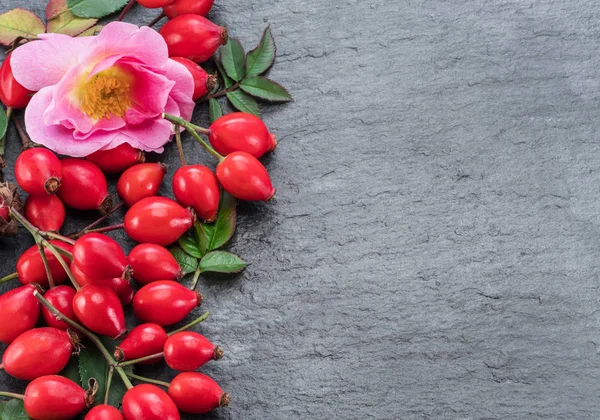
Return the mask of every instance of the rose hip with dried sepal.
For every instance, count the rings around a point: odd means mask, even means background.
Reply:
[[[196,307],[202,303],[202,295],[197,292],[193,291],[174,281],[155,281],[144,286],[134,295],[133,306],[134,312],[137,318],[145,322],[155,323],[164,326],[172,325],[182,320]]]
[[[57,191],[64,180],[64,175],[62,163],[52,151],[42,148],[31,148],[22,152],[17,159],[15,163],[15,177],[19,186],[26,192],[32,195],[40,195],[51,194]]]
[[[70,267],[72,273],[78,283],[82,286],[89,284],[95,284],[101,286],[107,287],[114,291],[123,306],[132,302],[134,292],[129,280],[127,278],[119,277],[107,279],[99,279],[91,278],[81,271],[77,265],[73,262],[71,262]]]
[[[79,238],[73,247],[73,261],[79,270],[91,279],[106,279],[122,277],[127,279],[130,273],[127,258],[119,243],[106,235],[99,233],[88,233]]]
[[[153,323],[147,323],[139,325],[131,330],[131,331],[115,350],[114,356],[117,361],[124,361],[137,359],[163,352],[164,345],[167,340],[168,336],[164,329],[160,325]],[[144,364],[151,364],[161,359],[160,358],[140,363]]]
[[[86,160],[90,161],[100,168],[104,173],[111,174],[121,173],[130,167],[145,161],[145,156],[144,152],[131,146],[126,142],[115,148],[108,150],[97,151],[87,156]]]
[[[267,152],[273,151],[277,144],[275,136],[269,132],[269,130],[261,119],[251,114],[242,112],[234,112],[221,117],[211,124],[209,137],[209,141],[215,150],[222,155],[226,155],[238,151],[245,152],[259,158]]]
[[[106,179],[100,168],[91,162],[83,159],[68,158],[62,160],[63,174],[62,185],[58,194],[65,205],[78,210],[98,210],[103,214],[112,208],[113,200],[109,193]]]
[[[34,92],[30,91],[22,86],[14,77],[12,70],[11,62],[12,52],[5,57],[5,58],[0,68],[0,101],[7,107],[18,109],[25,108],[31,100]]]
[[[132,249],[128,256],[128,260],[133,272],[133,276],[137,283],[144,285],[154,281],[163,280],[177,280],[183,277],[183,271],[174,257],[169,250],[159,245],[146,243],[138,245]]]
[[[108,405],[102,404],[96,406],[89,411],[85,416],[84,420],[122,420],[124,419],[120,411],[114,407]]]
[[[119,195],[127,205],[131,207],[137,202],[144,198],[155,196],[157,195],[166,172],[166,166],[161,163],[143,163],[128,168],[121,176],[117,184],[117,191]]]
[[[194,62],[184,57],[170,57],[174,60],[185,66],[192,76],[194,81],[194,92],[192,98],[195,101],[210,92],[215,87],[216,81],[216,77],[208,74],[204,69]]]
[[[78,290],[73,300],[73,308],[76,316],[84,326],[94,332],[114,338],[122,335],[125,331],[125,327],[124,312],[118,297],[113,290],[107,287],[95,284],[87,284]]]
[[[19,258],[16,265],[19,281],[24,284],[36,283],[44,287],[49,285],[43,261],[36,244],[26,250]],[[47,259],[51,274],[56,285],[64,283],[68,279],[68,275],[54,254],[48,249],[44,247],[44,253]],[[68,252],[73,252],[73,246],[67,243],[57,240],[50,240],[49,243]],[[62,260],[68,264],[70,263],[67,256],[61,255]]]
[[[171,382],[168,389],[168,394],[173,400],[180,411],[190,414],[201,414],[206,413],[215,409],[229,404],[229,397],[213,379],[199,372],[183,372],[176,376]]]
[[[206,16],[213,6],[215,0],[175,0],[170,4],[162,8],[165,14],[169,19],[173,19],[177,16],[187,14],[194,14],[202,16]]]
[[[4,320],[0,324],[0,341],[9,344],[24,332],[31,329],[37,324],[40,314],[40,304],[33,294],[39,286],[29,284],[13,289],[1,295],[0,296],[0,320]]]
[[[194,371],[208,362],[212,360],[217,360],[223,357],[223,350],[219,347],[214,345],[205,337],[198,333],[191,331],[185,331],[174,334],[168,338],[164,345],[164,357],[168,366],[175,370],[182,371]]]
[[[188,207],[192,207],[199,218],[206,222],[211,222],[215,220],[219,205],[221,193],[219,184],[216,175],[208,168],[202,165],[187,165],[179,168],[175,173],[173,177],[172,184],[173,192],[178,202],[183,206]]]
[[[244,152],[234,152],[226,156],[217,166],[216,174],[219,181],[225,190],[233,196],[239,199],[249,201],[268,201],[272,199],[276,191],[273,187],[268,173],[262,164],[253,156]]]
[[[61,314],[72,320],[76,320],[76,319],[73,309],[73,299],[76,293],[75,289],[65,285],[60,285],[49,290],[44,294],[44,298],[50,302]],[[50,312],[51,311],[42,305],[41,310],[42,316],[47,325],[54,328],[66,331],[70,326],[63,321],[58,320],[54,314]]]
[[[176,17],[165,24],[159,31],[167,44],[170,57],[184,57],[198,63],[204,62],[211,58],[220,46],[226,44],[228,39],[228,34],[226,28],[217,25],[202,16],[191,14],[184,14]]]
[[[36,420],[45,420],[72,419],[82,412],[87,406],[91,406],[93,402],[93,396],[74,382],[67,378],[55,375],[47,375],[33,380],[26,388],[24,398],[24,404],[25,410],[28,415]]]
[[[27,199],[24,208],[24,214],[27,220],[40,230],[47,231],[58,232],[63,226],[66,214],[64,205],[60,199],[54,194],[49,194],[45,195],[30,195]]]
[[[166,392],[156,386],[148,384],[142,384],[133,387],[126,392],[122,402],[122,408],[125,420],[179,420],[180,416],[176,405]]]

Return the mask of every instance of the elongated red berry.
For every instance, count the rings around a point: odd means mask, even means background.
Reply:
[[[208,74],[204,69],[194,62],[184,57],[172,57],[172,59],[185,66],[192,76],[194,81],[194,90],[192,98],[195,101],[208,93],[215,87],[216,81],[216,77]]]
[[[82,159],[68,158],[62,160],[63,174],[62,186],[58,194],[64,204],[72,208],[80,210],[98,210],[103,213],[111,209],[113,201],[108,192],[108,188],[106,179],[100,168],[91,162]]]
[[[90,233],[84,235],[77,240],[73,248],[73,261],[82,272],[87,276],[93,279],[105,279],[123,277],[127,277],[128,269],[128,262],[124,252],[118,242],[104,234],[96,233]]]
[[[76,293],[75,289],[72,287],[63,285],[52,288],[43,295],[59,312],[68,318],[77,321],[73,310],[73,299]],[[63,321],[57,320],[55,315],[50,312],[46,307],[41,307],[41,313],[45,321],[48,326],[62,330],[67,330],[70,326]]]
[[[20,283],[25,284],[36,283],[44,287],[48,286],[48,280],[43,261],[36,244],[26,250],[17,261],[16,267]],[[47,259],[54,282],[56,285],[64,283],[68,278],[67,274],[59,261],[50,250],[44,247],[44,253]],[[49,240],[50,244],[69,252],[73,252],[73,246],[58,240]],[[61,258],[67,264],[69,264],[69,258],[63,255]]]
[[[124,223],[125,231],[130,238],[141,243],[153,243],[165,246],[170,244],[176,241],[193,225],[195,217],[189,210],[184,208],[174,201],[164,197],[149,197],[141,200],[132,206],[127,212],[124,219]]]
[[[148,384],[140,384],[128,390],[125,395],[122,402],[122,409],[125,420],[179,420],[180,416],[175,404],[166,392],[156,386]]]
[[[180,411],[190,414],[201,414],[206,413],[214,409],[225,406],[229,404],[229,397],[213,379],[199,372],[183,372],[176,376],[172,381],[168,389],[168,393]]]
[[[65,331],[54,328],[47,327],[33,329],[25,332],[15,339],[5,350],[2,360],[5,371],[12,376],[19,379],[30,381],[41,376],[58,374],[68,363],[74,348],[69,334]]]
[[[119,179],[117,186],[117,191],[119,195],[128,206],[132,206],[137,202],[144,198],[157,195],[166,172],[166,165],[159,163],[143,163],[131,167],[124,172]]]
[[[25,88],[15,79],[12,71],[11,60],[12,51],[5,58],[0,69],[0,101],[7,107],[18,109],[25,108],[32,98],[34,92],[30,91]]]
[[[134,295],[133,306],[136,317],[145,322],[150,322],[165,326],[176,323],[184,319],[193,309],[201,304],[202,300],[202,295],[187,288],[179,283],[172,281],[155,281],[144,286]]]
[[[84,389],[69,379],[61,376],[51,375],[40,377],[34,380],[27,386],[24,397],[24,405],[26,413],[35,420],[65,420],[74,418],[83,411],[90,400]]]
[[[124,333],[125,327],[124,312],[118,297],[115,292],[107,287],[94,284],[88,284],[80,289],[76,294],[73,300],[73,307],[75,315],[83,325],[94,332],[114,338],[119,336]]]
[[[141,284],[147,284],[154,281],[161,280],[178,280],[183,276],[183,272],[179,264],[170,252],[165,248],[159,245],[146,243],[138,245],[132,249],[128,257],[128,260],[134,274],[134,279]]]
[[[223,350],[219,347],[214,345],[205,337],[198,333],[190,331],[185,331],[174,334],[167,339],[164,346],[164,358],[169,367],[175,370],[182,371],[194,371],[208,362],[212,360],[219,360],[223,355]]]
[[[215,220],[219,205],[220,199],[220,187],[216,175],[208,168],[202,165],[187,165],[179,168],[174,174],[172,182],[172,186],[175,197],[180,204],[185,207],[192,207],[199,218],[206,222],[210,222]]]
[[[37,324],[40,313],[40,306],[39,301],[35,298],[34,293],[37,289],[34,285],[27,285],[10,290],[0,296],[0,320],[4,320],[0,324],[0,341],[6,343],[10,343],[20,335],[26,331],[31,329]]]
[[[56,192],[59,188],[63,179],[63,170],[61,162],[53,152],[47,149],[41,148],[31,148],[22,152],[17,159],[15,163],[15,177],[20,187],[26,192],[33,195],[41,195],[50,194]]]
[[[104,173],[109,174],[121,173],[130,167],[145,161],[145,155],[143,151],[134,148],[126,142],[115,148],[109,150],[97,151],[86,157],[87,160],[93,163],[101,169]]]
[[[228,34],[226,29],[215,24],[202,16],[190,14],[178,16],[166,23],[159,31],[167,44],[170,57],[184,57],[198,63],[202,63],[212,57],[220,45],[226,45],[228,38]]]
[[[206,16],[211,9],[214,3],[214,0],[175,0],[170,4],[162,8],[165,14],[169,19],[173,19],[177,16],[187,14],[194,14],[202,16]]]
[[[107,405],[102,404],[96,406],[89,411],[86,415],[84,420],[123,420],[123,417],[120,411],[114,407]]]
[[[75,263],[71,261],[70,269],[78,283],[82,286],[89,284],[95,284],[101,286],[107,287],[114,291],[123,306],[132,302],[134,291],[128,278],[121,277],[106,279],[98,279],[92,278],[83,273]]]
[[[268,201],[272,199],[275,193],[275,189],[272,185],[268,172],[260,162],[253,156],[244,152],[234,152],[227,156],[217,166],[216,174],[219,181],[225,190],[233,196],[241,200],[254,201]]]
[[[142,6],[148,8],[160,8],[164,6],[168,5],[174,1],[175,0],[138,0],[138,3]]]
[[[162,352],[165,343],[168,337],[166,332],[160,325],[153,323],[140,324],[131,331],[115,350],[114,356],[119,361],[124,361],[137,359]],[[156,359],[141,363],[147,364],[153,363],[161,359]]]
[[[65,218],[65,208],[61,200],[56,195],[50,194],[45,195],[30,195],[27,199],[25,203],[24,215],[34,226],[43,231],[49,231],[58,232],[63,225]]]
[[[277,143],[274,135],[269,132],[267,127],[261,119],[251,114],[242,112],[236,112],[225,115],[221,117],[211,124],[210,128],[209,140],[214,149],[222,155],[227,155],[234,152],[239,151],[245,152],[259,158],[267,152],[274,150]]]

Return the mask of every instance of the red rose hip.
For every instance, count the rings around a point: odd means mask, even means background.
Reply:
[[[83,420],[123,420],[123,416],[119,410],[109,405],[101,404],[91,409],[87,414]]]
[[[62,314],[72,320],[77,320],[73,311],[73,299],[76,293],[74,288],[62,285],[53,288],[47,291],[43,296]],[[54,328],[66,331],[70,326],[63,321],[57,320],[55,315],[50,312],[47,308],[42,306],[41,311],[42,316],[47,325]]]
[[[122,402],[122,408],[125,420],[179,420],[180,416],[177,407],[168,394],[156,386],[148,384],[140,384],[128,390],[125,395]]]
[[[127,278],[129,270],[127,258],[120,245],[114,240],[106,235],[98,233],[90,233],[84,235],[77,240],[73,248],[73,261],[79,270],[91,279],[105,279],[122,277]]]
[[[160,325],[153,323],[147,323],[136,326],[119,345],[115,350],[114,357],[119,361],[124,361],[137,359],[159,353],[161,353],[168,336],[164,329]],[[141,363],[145,364],[153,363],[161,359],[160,358]]]
[[[214,3],[214,0],[175,0],[170,4],[162,8],[165,14],[169,19],[173,19],[177,16],[187,14],[194,14],[202,16],[206,16],[211,9]]]
[[[65,204],[70,207],[79,210],[98,210],[103,213],[107,212],[112,207],[113,201],[109,193],[106,179],[100,168],[91,162],[82,159],[68,158],[61,161],[63,168],[63,177],[62,184],[58,195]]]
[[[254,201],[268,201],[272,199],[275,193],[275,188],[273,188],[268,172],[260,162],[253,156],[244,152],[234,152],[227,156],[217,166],[216,174],[219,181],[225,190],[233,196],[241,200]]]
[[[63,180],[63,170],[62,163],[52,151],[42,148],[31,148],[22,152],[17,159],[15,163],[15,177],[20,187],[26,192],[33,195],[42,195],[54,193],[59,189]]]
[[[171,253],[165,248],[159,245],[146,243],[138,245],[132,249],[128,257],[129,263],[134,273],[133,277],[139,284],[147,284],[154,281],[161,280],[175,280],[180,279],[183,275],[183,271]]]
[[[174,194],[178,202],[185,207],[192,207],[199,218],[206,222],[210,222],[215,220],[219,205],[220,199],[220,187],[216,176],[210,169],[202,165],[189,165],[178,168],[173,177],[172,184]]]
[[[25,410],[28,415],[36,420],[65,420],[74,418],[83,411],[88,403],[91,405],[91,397],[81,387],[71,380],[61,376],[51,375],[40,377],[34,380],[27,386],[24,397],[24,404]]]
[[[134,166],[126,170],[119,179],[117,186],[117,191],[119,195],[128,206],[132,206],[137,202],[144,198],[157,195],[166,172],[166,166],[160,163],[142,163]]]
[[[208,74],[204,69],[194,62],[184,57],[172,57],[172,59],[185,66],[192,76],[194,81],[194,92],[192,98],[195,101],[209,92],[213,89],[216,83],[216,77]]]
[[[202,295],[189,289],[178,283],[173,281],[156,281],[142,287],[134,296],[133,305],[135,316],[145,322],[150,322],[165,326],[174,324],[184,319],[193,309],[201,304],[202,300]]]
[[[220,386],[211,378],[199,372],[184,372],[176,376],[172,381],[168,389],[168,393],[180,411],[190,414],[202,414],[217,408],[225,406],[229,404],[229,395],[223,392]]]
[[[75,315],[83,325],[94,332],[114,338],[119,336],[124,333],[125,327],[124,312],[118,297],[113,290],[107,287],[94,284],[88,284],[80,289],[76,294],[73,300],[73,307]]]
[[[65,218],[65,208],[61,200],[56,195],[50,194],[45,195],[30,195],[25,202],[24,215],[34,226],[43,231],[49,231],[58,232],[63,225]]]
[[[146,8],[160,8],[164,6],[168,5],[174,1],[175,0],[137,0],[140,5]]]
[[[217,360],[223,357],[223,350],[219,347],[214,345],[206,338],[198,333],[190,331],[183,331],[175,334],[169,337],[165,343],[164,348],[164,358],[169,367],[175,370],[182,371],[194,371],[211,360]]]
[[[11,290],[1,295],[0,296],[0,319],[4,321],[0,323],[0,341],[6,343],[10,343],[23,333],[31,329],[37,324],[40,313],[40,306],[39,301],[35,298],[34,293],[37,289],[34,285],[26,285]]]
[[[145,155],[143,151],[134,148],[127,143],[124,143],[113,149],[94,152],[86,157],[87,160],[93,163],[101,169],[104,173],[111,174],[120,173],[132,166],[145,161]]]
[[[95,284],[101,286],[107,287],[115,292],[122,305],[126,305],[132,302],[134,292],[128,278],[119,277],[107,279],[98,279],[92,278],[83,273],[73,261],[70,266],[71,271],[78,283],[82,286],[89,284]],[[128,272],[124,275],[129,276]]]
[[[159,31],[167,44],[170,57],[184,57],[198,63],[206,61],[213,56],[220,45],[226,45],[228,38],[228,34],[226,29],[215,24],[202,16],[191,14],[184,14],[176,17],[166,23]]]
[[[12,51],[5,58],[0,68],[0,101],[7,107],[18,109],[26,107],[32,98],[34,92],[30,91],[22,86],[14,77],[12,70],[11,61]]]
[[[25,284],[36,283],[45,287],[49,285],[43,261],[36,244],[28,249],[21,255],[17,261],[16,267],[20,283]],[[64,283],[68,279],[68,275],[54,254],[46,248],[44,248],[44,253],[47,259],[54,282],[56,285]],[[68,252],[73,252],[73,246],[58,240],[50,240],[49,243]],[[70,264],[68,258],[64,255],[60,257],[66,264]]]
[[[210,129],[209,140],[214,149],[220,154],[225,155],[238,151],[245,152],[252,155],[257,158],[275,149],[277,143],[274,135],[270,133],[262,120],[252,114],[240,112],[236,112],[225,115],[221,117],[211,124]]]

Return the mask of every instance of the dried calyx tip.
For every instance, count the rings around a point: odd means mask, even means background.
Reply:
[[[46,182],[44,187],[46,191],[48,194],[52,194],[56,192],[59,188],[61,184],[60,180],[56,177],[50,177]]]
[[[222,45],[223,45],[227,44],[229,37],[228,31],[227,28],[223,27],[222,26],[221,41]]]
[[[103,198],[99,205],[98,209],[102,215],[104,215],[108,213],[113,207],[114,202],[113,198],[110,194]]]
[[[118,347],[116,347],[113,354],[114,358],[119,362],[122,362],[124,359],[124,354],[122,350]]]
[[[224,350],[218,346],[216,346],[214,350],[213,358],[214,360],[218,360],[222,358],[224,354]]]
[[[197,293],[197,298],[198,302],[197,305],[199,308],[203,302],[204,297],[202,293],[198,292]]]
[[[219,407],[223,407],[229,405],[230,402],[230,398],[228,393],[223,393],[220,399],[219,406]]]
[[[206,88],[208,92],[212,92],[212,90],[216,87],[217,81],[217,75],[216,73],[214,74],[210,74],[207,79],[206,84]]]

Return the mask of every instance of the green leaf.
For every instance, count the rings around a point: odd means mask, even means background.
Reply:
[[[215,121],[223,115],[223,112],[221,107],[219,103],[216,99],[212,98],[209,101],[209,114],[211,123]]]
[[[215,60],[215,63],[223,81],[224,85],[225,88],[229,88],[233,86],[234,85],[234,81],[230,78],[228,77],[219,60]]]
[[[245,74],[245,53],[242,45],[237,39],[229,38],[227,44],[221,48],[221,63],[228,76],[235,81],[241,81]]]
[[[276,55],[276,46],[269,26],[267,27],[264,32],[263,36],[257,48],[249,52],[246,59],[246,72],[247,76],[257,76],[263,73],[271,67],[274,62]]]
[[[81,379],[79,371],[79,364],[77,358],[71,357],[70,361],[65,368],[61,371],[59,375],[67,378],[77,383],[81,383]]]
[[[196,240],[198,246],[198,250],[202,257],[205,255],[208,249],[209,242],[201,222],[197,221],[195,224],[194,228]]]
[[[202,227],[207,239],[207,250],[212,251],[221,247],[229,241],[235,232],[236,224],[236,212],[237,200],[225,192],[222,197],[217,218],[215,222],[210,224],[203,224]]]
[[[79,34],[78,37],[91,36],[95,36],[99,34],[100,32],[104,27],[104,25],[96,25]]]
[[[128,0],[101,0],[103,1],[95,0],[67,0],[67,4],[71,12],[76,16],[83,18],[101,18],[122,9],[128,2]]]
[[[281,85],[269,79],[262,77],[248,77],[241,81],[240,88],[247,93],[255,97],[272,102],[287,102],[292,101],[292,98],[288,91]]]
[[[48,21],[47,30],[48,32],[65,34],[72,36],[76,36],[89,29],[95,25],[98,21],[97,19],[85,19],[77,17],[71,13],[68,8],[66,0],[50,0],[46,9],[46,17]]]
[[[97,381],[98,387],[97,398],[95,398],[94,405],[101,404],[106,391],[106,383],[109,367],[105,358],[99,350],[94,345],[90,345],[80,351],[79,358],[79,371],[82,387],[86,388],[89,380],[93,378]]]
[[[196,235],[195,228],[192,228],[185,233],[178,241],[179,244],[182,250],[191,256],[197,258],[201,258],[204,254],[200,251],[199,246]]]
[[[24,408],[24,401],[17,399],[10,399],[12,400],[4,401],[0,402],[0,420],[29,420],[30,418],[27,414]]]
[[[257,105],[256,101],[250,96],[243,92],[239,90],[234,90],[236,91],[228,92],[226,95],[228,99],[235,108],[243,112],[246,112],[260,117],[260,112]]]
[[[4,137],[6,133],[8,125],[8,121],[5,109],[4,108],[0,106],[0,138]]]
[[[223,251],[214,251],[207,254],[200,262],[200,268],[201,272],[237,273],[243,270],[248,264],[235,254]]]
[[[189,274],[195,271],[198,266],[198,262],[196,258],[187,254],[179,247],[175,247],[168,249],[175,258],[184,272],[184,274]]]
[[[44,33],[46,29],[44,24],[40,18],[32,12],[21,8],[16,8],[0,15],[0,44],[8,46],[18,37],[23,37],[29,39],[33,39],[37,38],[38,34]]]

